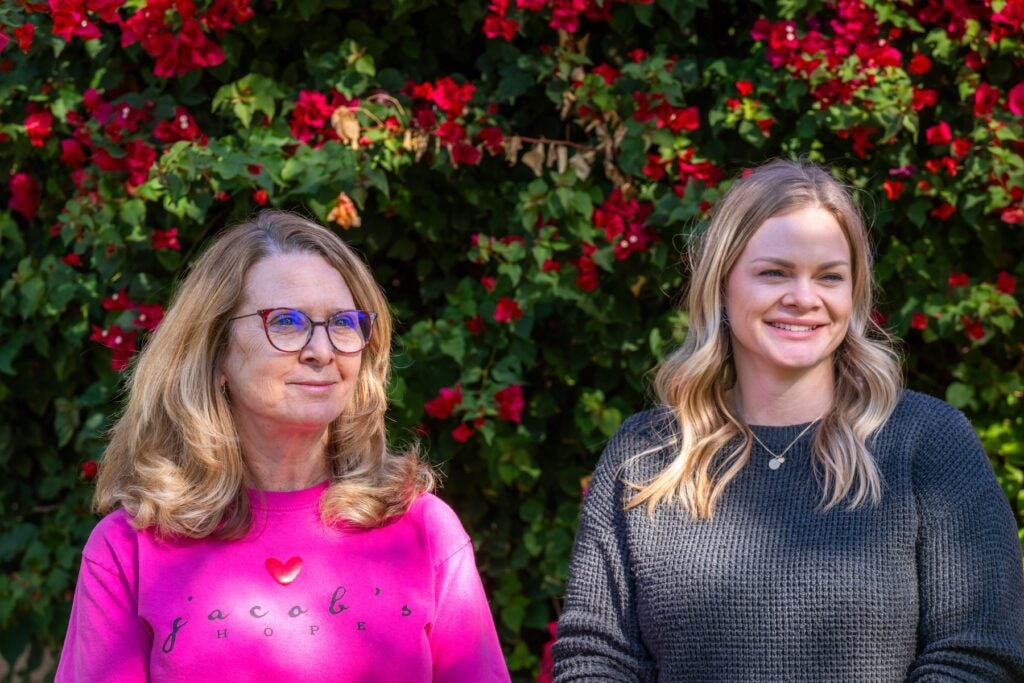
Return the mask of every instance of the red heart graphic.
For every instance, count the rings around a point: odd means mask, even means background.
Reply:
[[[283,585],[288,585],[296,579],[302,570],[302,561],[301,557],[295,556],[283,563],[279,560],[273,557],[267,558],[265,562],[265,566],[272,577],[279,583]]]

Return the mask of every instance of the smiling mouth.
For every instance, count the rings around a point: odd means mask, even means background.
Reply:
[[[823,325],[799,325],[769,322],[767,324],[778,329],[796,332],[807,332],[812,331]]]

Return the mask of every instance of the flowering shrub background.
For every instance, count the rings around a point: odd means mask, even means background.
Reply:
[[[157,324],[177,278],[212,234],[263,205],[301,210],[336,228],[365,254],[399,319],[392,415],[395,441],[420,439],[446,475],[443,492],[471,531],[511,668],[524,681],[549,668],[541,660],[558,607],[581,495],[602,445],[626,415],[646,405],[645,372],[684,336],[687,317],[675,307],[685,280],[678,253],[732,177],[772,156],[802,156],[841,168],[873,221],[882,296],[876,315],[906,342],[908,384],[961,406],[974,421],[1019,520],[1024,509],[1023,329],[1017,280],[1024,275],[1024,4],[1023,0],[811,1],[553,0],[334,2],[319,0],[20,0],[0,5],[0,511],[0,655],[10,663],[26,652],[31,666],[61,643],[81,547],[95,521],[87,507],[105,430],[118,407],[120,374]]]

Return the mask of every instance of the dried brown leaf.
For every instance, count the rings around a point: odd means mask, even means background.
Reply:
[[[336,108],[331,117],[331,123],[334,130],[342,142],[350,145],[354,149],[358,148],[358,142],[360,135],[360,125],[356,116],[355,112],[344,106]]]
[[[545,147],[543,143],[537,142],[531,150],[522,155],[521,161],[531,169],[538,178],[542,174],[545,158]]]

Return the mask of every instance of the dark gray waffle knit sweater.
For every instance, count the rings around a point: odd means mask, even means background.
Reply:
[[[872,449],[885,483],[881,505],[819,512],[820,490],[810,460],[810,433],[800,440],[777,471],[768,469],[769,454],[755,445],[750,463],[727,489],[712,519],[695,522],[677,506],[660,505],[651,519],[642,508],[623,512],[624,481],[644,482],[662,470],[675,452],[664,447],[675,421],[668,409],[653,409],[630,418],[609,443],[599,463],[583,507],[554,651],[554,681],[763,681],[767,682],[1024,681],[1024,579],[1014,519],[974,431],[962,413],[934,398],[907,391]],[[752,428],[771,449],[779,453],[806,425]],[[658,452],[627,464],[631,456],[651,449]]]

